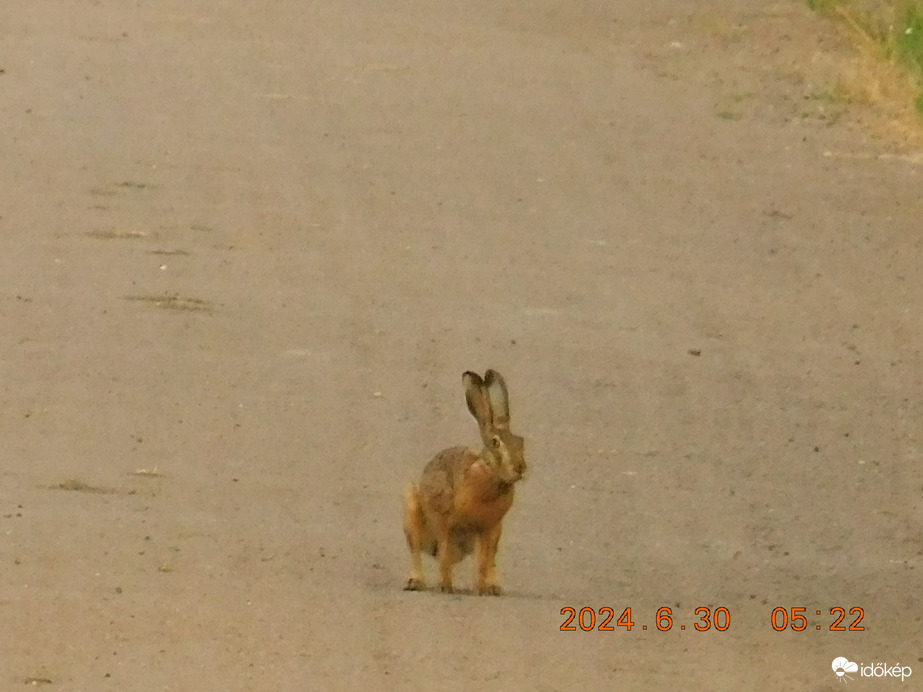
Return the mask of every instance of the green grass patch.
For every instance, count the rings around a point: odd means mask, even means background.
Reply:
[[[917,81],[918,86],[923,84],[923,0],[917,0],[913,2],[907,2],[900,15],[900,21],[896,24],[897,29],[894,36],[894,51],[898,57],[900,62],[910,70]],[[916,101],[918,112],[923,113],[921,106],[923,102],[923,88]]]

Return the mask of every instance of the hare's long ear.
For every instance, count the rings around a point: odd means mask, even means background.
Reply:
[[[468,371],[463,374],[463,382],[465,387],[466,399],[469,410],[482,429],[488,429],[492,424],[492,417],[491,406],[483,379],[476,373]]]
[[[487,393],[492,415],[492,419],[495,426],[502,429],[509,429],[510,420],[510,416],[507,386],[502,376],[499,372],[489,369],[485,373],[484,385]]]

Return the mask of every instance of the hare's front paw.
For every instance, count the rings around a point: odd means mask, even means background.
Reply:
[[[405,584],[404,590],[409,591],[421,591],[425,590],[426,586],[424,580],[420,578],[416,577],[409,577]]]
[[[454,589],[452,583],[442,583],[439,588],[440,592],[450,594],[454,594]]]
[[[478,591],[479,595],[484,595],[499,596],[503,594],[503,590],[499,585],[495,584],[483,584],[478,586]]]

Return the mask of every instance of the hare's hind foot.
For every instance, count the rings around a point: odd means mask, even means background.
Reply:
[[[407,579],[404,588],[405,591],[424,591],[426,587],[425,581],[420,577],[412,576]]]

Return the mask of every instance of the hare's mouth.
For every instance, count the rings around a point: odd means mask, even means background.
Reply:
[[[502,495],[508,493],[512,489],[516,482],[521,479],[521,475],[513,475],[512,477],[498,480],[497,485],[497,492]]]

